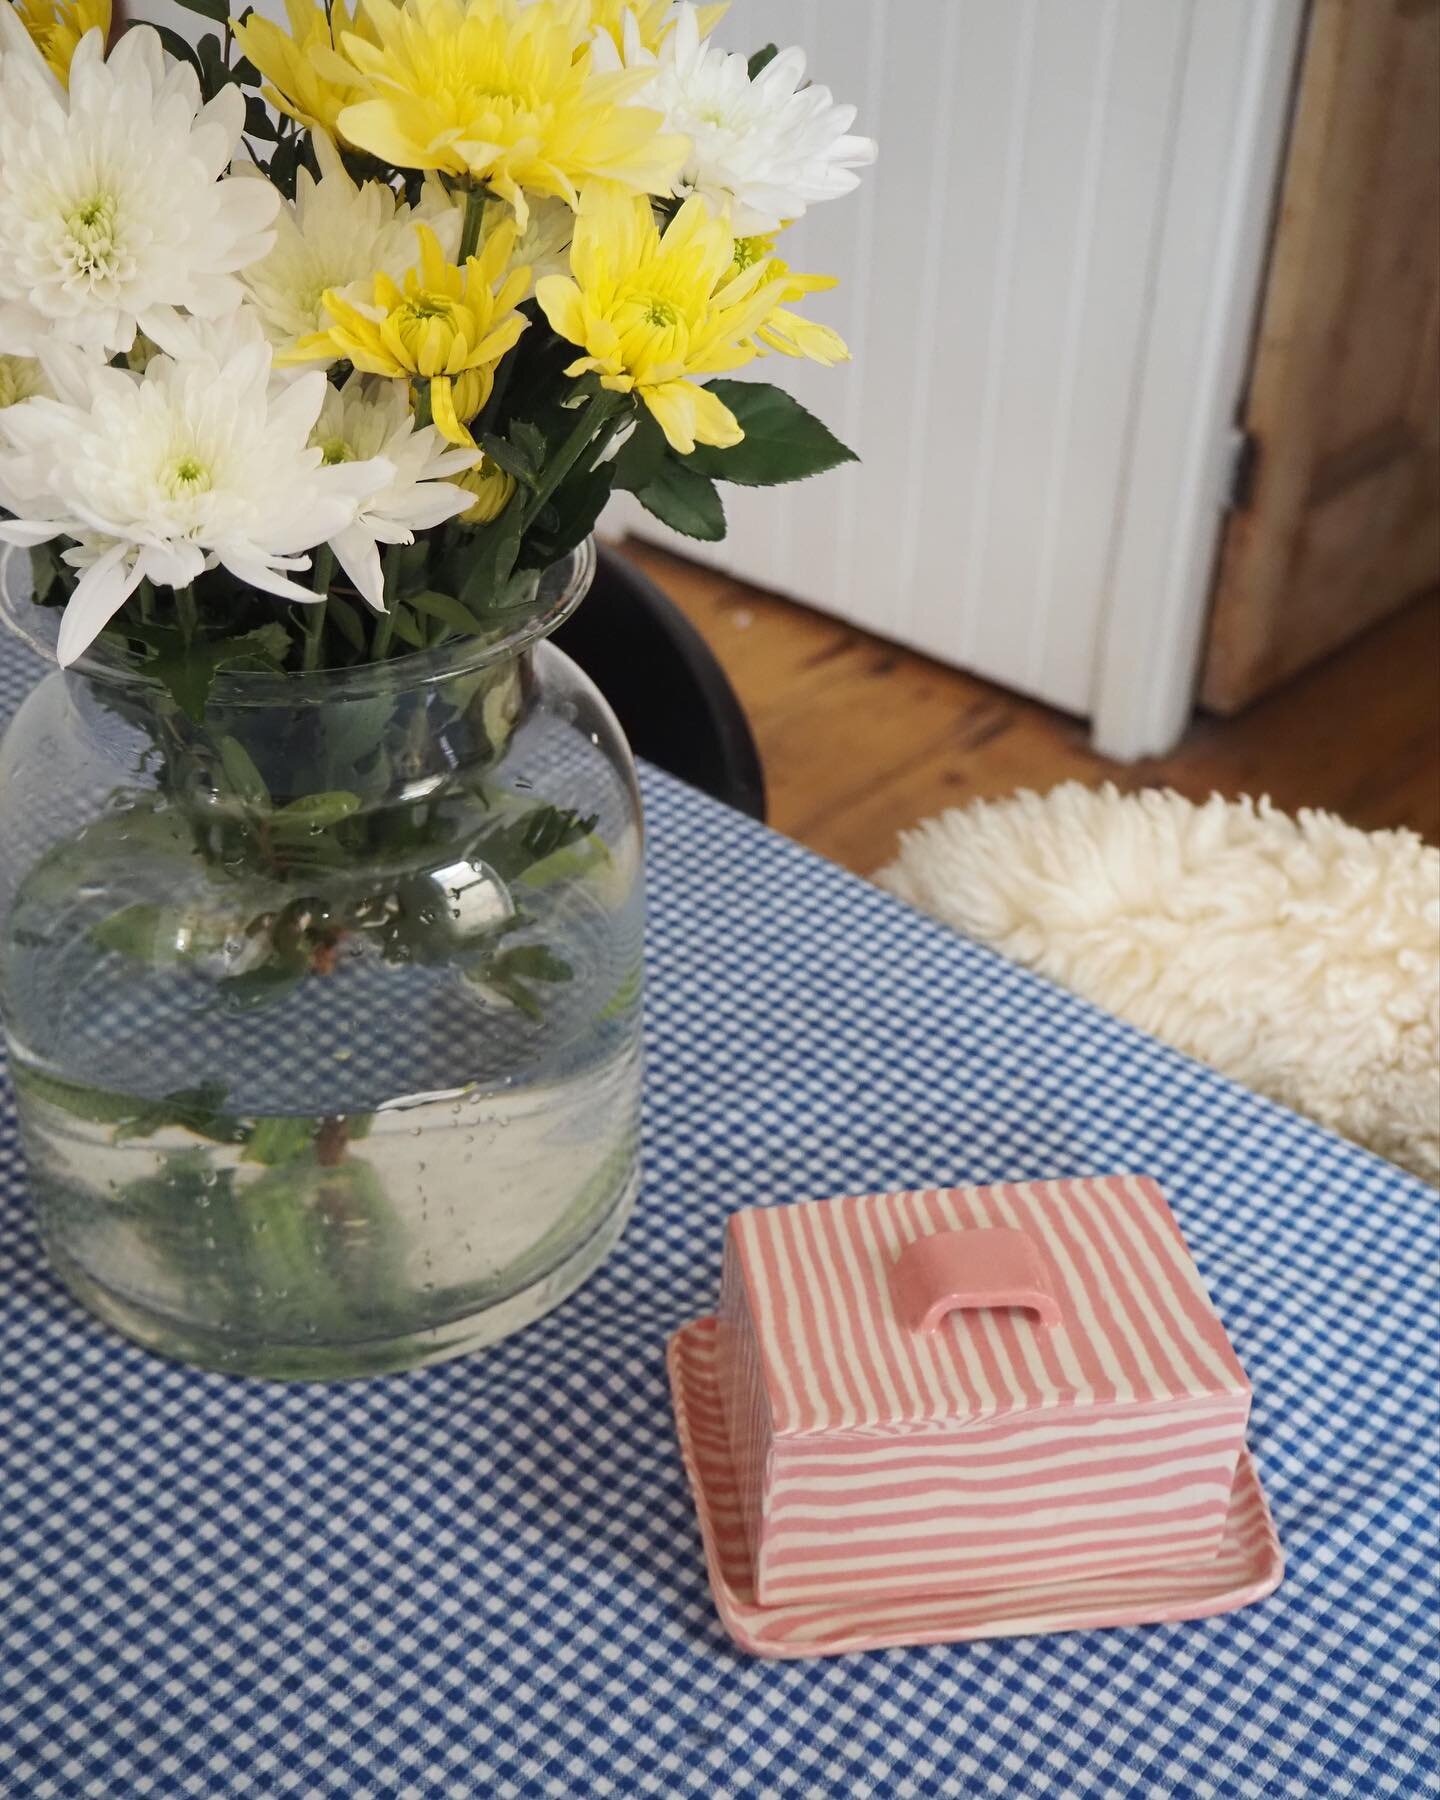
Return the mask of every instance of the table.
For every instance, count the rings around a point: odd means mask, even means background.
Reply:
[[[0,1121],[0,1561],[8,1644],[0,1670],[0,1792],[48,1796],[736,1796],[1413,1795],[1436,1793],[1434,1194],[1393,1168],[1256,1098],[655,771],[646,771],[652,915],[645,1190],[620,1250],[578,1297],[504,1346],[466,1361],[364,1384],[277,1387],[172,1367],[109,1335],[66,1298],[43,1269],[28,1215],[11,1111]],[[662,1357],[668,1333],[713,1306],[723,1219],[732,1207],[857,1191],[1122,1169],[1150,1171],[1166,1189],[1256,1390],[1253,1442],[1289,1561],[1281,1590],[1248,1612],[1195,1623],[789,1663],[752,1661],[732,1649],[715,1619],[671,1424]],[[0,659],[8,707],[36,669],[12,647]]]

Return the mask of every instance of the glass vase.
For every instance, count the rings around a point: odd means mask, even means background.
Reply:
[[[0,993],[34,1201],[51,1265],[72,1293],[100,1318],[158,1352],[233,1372],[280,1377],[354,1376],[456,1356],[525,1326],[573,1291],[614,1245],[636,1193],[641,1072],[642,840],[633,761],[612,713],[587,677],[545,638],[583,596],[594,568],[587,544],[543,576],[538,610],[508,636],[446,644],[377,663],[299,675],[219,670],[200,717],[122,652],[102,645],[31,692],[0,747]],[[12,552],[0,570],[12,623],[35,641],[26,557]]]

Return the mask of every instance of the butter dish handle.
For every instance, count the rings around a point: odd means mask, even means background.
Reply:
[[[1032,1236],[1015,1228],[946,1230],[916,1239],[904,1248],[891,1267],[890,1280],[899,1318],[915,1331],[936,1331],[951,1312],[958,1309],[1019,1308],[1032,1312],[1048,1328],[1061,1323],[1061,1314],[1044,1261]]]

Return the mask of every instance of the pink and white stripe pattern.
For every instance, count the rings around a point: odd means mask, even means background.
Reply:
[[[741,1213],[730,1221],[720,1307],[720,1389],[759,1604],[952,1592],[1202,1560],[1219,1549],[1249,1408],[1249,1388],[1164,1199],[1152,1181],[1125,1176],[859,1197]],[[915,1331],[896,1312],[889,1271],[906,1243],[935,1231],[1022,1229],[1037,1246],[1061,1315],[1054,1327],[1012,1308],[952,1314],[936,1332]]]
[[[1093,1573],[1089,1578],[1061,1580],[1027,1568],[1023,1580],[1000,1578],[986,1590],[946,1595],[931,1587],[910,1597],[838,1595],[808,1602],[761,1605],[756,1592],[750,1544],[735,1478],[718,1382],[720,1367],[718,1320],[703,1319],[681,1329],[670,1342],[669,1366],[678,1432],[699,1517],[711,1584],[722,1622],[737,1645],[756,1655],[788,1658],[829,1655],[902,1644],[922,1644],[1190,1619],[1222,1613],[1257,1601],[1275,1590],[1283,1573],[1283,1555],[1249,1454],[1241,1450],[1226,1526],[1218,1552],[1196,1562],[1159,1568]]]

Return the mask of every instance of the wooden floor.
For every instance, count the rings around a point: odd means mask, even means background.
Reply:
[[[771,825],[857,872],[870,874],[894,854],[898,832],[945,808],[1030,787],[1042,791],[1066,779],[1125,786],[1170,785],[1193,797],[1266,793],[1287,809],[1322,806],[1365,828],[1407,826],[1440,841],[1440,596],[1425,597],[1235,720],[1199,718],[1180,747],[1165,759],[1118,765],[1092,752],[1083,723],[812,611],[630,539],[625,550],[675,599],[712,645],[750,717],[765,765]]]

